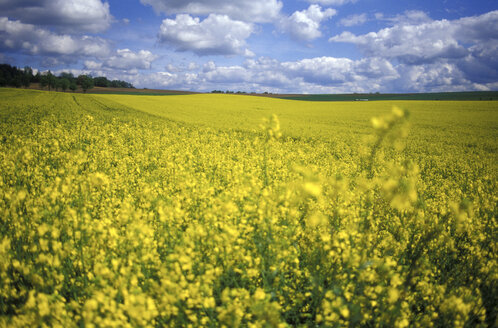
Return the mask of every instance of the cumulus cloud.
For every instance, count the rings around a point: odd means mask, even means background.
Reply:
[[[212,69],[204,72],[204,76],[203,77],[207,80],[211,82],[218,83],[222,82],[223,83],[237,83],[246,82],[251,78],[252,72],[248,71],[241,66],[226,66],[216,67],[216,66]]]
[[[461,60],[457,62],[458,67],[464,72],[469,79],[478,83],[487,83],[496,82],[498,79],[498,56],[495,55],[498,53],[498,40],[493,40],[485,43],[480,43],[469,48],[469,54]]]
[[[213,61],[197,64],[168,65],[167,72],[158,72],[147,74],[134,74],[128,72],[118,78],[130,81],[137,86],[203,91],[218,90],[235,90],[282,93],[316,93],[389,92],[432,92],[443,91],[488,90],[497,87],[496,80],[484,81],[472,81],[457,63],[444,62],[416,65],[401,63],[393,64],[389,59],[378,57],[370,57],[357,60],[324,56],[291,61],[280,61],[273,58],[264,57],[246,59],[244,63],[239,65],[219,65]]]
[[[358,1],[356,0],[308,0],[308,2],[315,3],[319,3],[319,4],[328,6],[329,5],[334,6],[338,6],[343,5],[347,3],[354,3]]]
[[[485,42],[491,40],[498,40],[498,9],[479,16],[465,17],[452,22],[455,26],[455,37],[465,42],[474,42],[472,43]]]
[[[345,26],[348,27],[359,25],[361,25],[367,21],[367,16],[364,12],[363,14],[356,14],[348,16],[344,18],[339,21],[339,25]]]
[[[395,25],[375,32],[359,35],[348,32],[344,32],[328,39],[332,42],[346,42],[356,44],[361,51],[369,57],[377,57],[400,63],[398,70],[406,77],[398,82],[399,87],[408,89],[408,85],[418,91],[451,90],[455,91],[469,89],[485,90],[491,88],[498,78],[498,60],[495,54],[498,53],[498,11],[492,11],[482,15],[462,18],[455,20],[432,20],[425,13],[417,11],[410,11],[392,18],[386,18],[382,15],[377,15],[378,19],[388,20]]]
[[[105,30],[110,26],[112,19],[109,9],[109,4],[100,0],[0,0],[0,12],[11,19],[19,20],[23,23],[54,27],[66,33],[93,32],[91,33],[101,32]]]
[[[461,70],[454,64],[446,62],[447,63],[443,63],[420,65],[406,65],[402,64],[397,68],[403,78],[397,80],[396,82],[401,90],[412,90],[416,92],[425,92],[429,91],[433,92],[442,91],[464,91],[478,88],[477,86],[465,77]]]
[[[114,78],[131,82],[134,86],[175,90],[189,90],[198,91],[202,82],[197,73],[181,72],[183,73],[175,73],[162,71],[160,72],[154,72],[143,74],[117,74]]]
[[[105,40],[97,37],[83,36],[76,37],[65,34],[57,34],[43,28],[39,28],[31,24],[25,24],[17,20],[10,20],[5,17],[0,17],[0,49],[19,51],[32,55],[49,55],[72,56],[80,57],[83,56],[104,57],[110,54],[110,44]]]
[[[399,75],[392,65],[387,60],[379,58],[372,58],[357,60],[352,60],[348,58],[322,57],[304,59],[299,61],[282,63],[282,67],[286,69],[287,73],[293,76],[302,78],[306,82],[316,84],[329,86],[351,82],[358,82],[369,79],[379,79],[385,81],[399,77]]]
[[[353,69],[354,61],[350,59],[346,58],[322,57],[306,59],[293,62],[284,62],[282,65],[285,69],[287,73],[295,77],[301,77],[305,82],[327,85],[345,82],[354,79],[354,73]]]
[[[433,20],[425,12],[418,10],[408,10],[401,14],[395,15],[394,17],[386,16],[382,13],[375,13],[376,20],[385,21],[392,25],[417,25],[430,22]]]
[[[100,70],[102,67],[102,63],[101,63],[94,61],[90,60],[86,60],[85,62],[84,60],[84,65],[85,69],[92,70]]]
[[[385,28],[377,32],[372,32],[362,35],[355,35],[349,32],[344,32],[328,39],[333,42],[346,42],[356,44],[367,56],[377,56],[387,58],[395,58],[404,63],[411,64],[432,63],[441,59],[462,59],[470,53],[466,43],[470,42],[477,43],[490,41],[498,38],[498,10],[480,16],[468,17],[452,21],[444,20],[435,20],[427,21],[427,17],[418,13],[413,13],[409,16],[423,22],[418,24],[402,21],[389,28]]]
[[[186,65],[179,65],[167,64],[165,67],[168,72],[175,72],[190,71],[194,71],[198,69],[199,67],[200,66],[196,63],[194,62],[190,62]]]
[[[168,14],[182,14],[205,15],[214,14],[223,15],[227,15],[234,19],[249,22],[272,22],[277,18],[283,5],[281,1],[275,0],[233,0],[229,1],[223,0],[139,0],[146,5],[150,5],[158,12],[162,12]]]
[[[228,89],[234,88],[239,89],[249,89],[252,91],[271,91],[284,90],[291,85],[296,86],[297,81],[293,82],[291,77],[285,75],[280,62],[276,60],[267,58],[260,58],[255,60],[249,58],[244,65],[222,66],[218,66],[212,61],[205,64],[201,76],[203,83],[210,85],[214,84],[215,88]]]
[[[247,59],[243,65],[220,66],[212,61],[207,62],[196,72],[190,72],[179,67],[175,70],[171,67],[169,71],[181,80],[184,74],[196,74],[197,82],[191,81],[189,85],[195,90],[210,89],[224,89],[254,91],[287,92],[359,92],[370,91],[400,77],[398,72],[388,61],[378,58],[355,60],[345,58],[323,57],[310,58],[297,61],[281,62],[275,59],[264,57],[256,59]]]
[[[97,75],[107,76],[111,74],[123,73],[130,74],[137,74],[139,70],[146,70],[151,68],[151,63],[159,57],[146,50],[142,50],[135,52],[129,49],[119,49],[113,54],[102,61],[86,60],[84,62],[85,69],[90,71]]]
[[[170,44],[178,51],[191,51],[199,55],[223,55],[244,54],[248,53],[245,48],[246,43],[245,40],[253,33],[253,25],[242,21],[236,21],[225,15],[210,14],[207,18],[202,21],[198,17],[193,17],[187,14],[180,14],[174,19],[166,19],[162,22],[158,36],[160,42]]]
[[[387,28],[379,31],[357,36],[349,32],[344,32],[339,35],[330,38],[330,41],[337,42],[346,42],[355,44],[368,56],[378,56],[388,58],[395,58],[406,63],[416,64],[433,62],[441,58],[460,58],[466,55],[466,49],[461,45],[457,41],[449,31],[452,26],[446,21],[436,21],[429,24],[396,26],[392,28]]]
[[[292,38],[303,41],[309,41],[317,38],[321,36],[320,23],[324,20],[336,15],[336,10],[330,8],[323,10],[319,5],[313,4],[307,9],[295,12],[289,17],[281,19],[281,28],[286,32],[290,34]]]
[[[396,67],[389,61],[383,58],[374,57],[372,58],[364,58],[360,60],[355,61],[354,69],[355,69],[357,76],[362,77],[359,79],[379,79],[383,81],[389,81],[394,80],[401,77]]]
[[[105,66],[109,68],[116,69],[126,70],[133,69],[151,69],[151,63],[159,57],[146,50],[141,50],[137,52],[134,52],[129,49],[118,49],[115,54],[105,61]]]

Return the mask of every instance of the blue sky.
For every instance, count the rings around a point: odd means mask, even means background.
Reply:
[[[108,0],[0,0],[0,61],[21,67],[28,66],[54,72],[70,71],[74,74],[88,74],[129,81],[137,87],[201,91],[222,90],[287,93],[417,92],[480,90],[498,90],[498,1],[494,0],[416,0],[291,0]]]

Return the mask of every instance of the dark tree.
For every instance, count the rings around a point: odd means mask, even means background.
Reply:
[[[92,80],[94,80],[94,85],[100,87],[109,87],[110,85],[110,81],[105,77],[96,77]]]
[[[16,75],[12,80],[12,84],[15,88],[19,88],[23,85],[22,76],[20,75]]]
[[[33,77],[33,69],[29,66],[25,66],[23,71],[24,73],[25,74],[29,76],[30,78]]]
[[[56,88],[57,78],[52,74],[50,70],[49,71],[41,76],[40,80],[40,84],[43,89],[46,86],[48,86],[48,91],[51,91],[51,89],[55,89]]]
[[[114,80],[110,82],[110,87],[119,88],[134,88],[134,87],[131,83],[124,81],[118,80]]]
[[[80,81],[83,91],[85,94],[87,90],[93,88],[94,85],[93,80],[90,76],[85,75],[82,75],[78,76],[78,81]]]
[[[72,81],[71,83],[70,81],[69,89],[74,92],[77,90],[77,86],[76,81]]]
[[[95,85],[105,87],[134,88],[132,84],[126,81],[116,80],[111,81],[104,77],[93,78],[87,75],[80,75],[76,79],[72,73],[63,72],[57,77],[50,71],[42,73],[38,70],[35,76],[33,73],[33,69],[27,65],[23,69],[7,64],[0,64],[0,87],[8,86],[17,87],[29,87],[31,83],[40,83],[41,90],[47,87],[49,91],[53,89],[57,90],[61,87],[65,92],[68,88],[73,91],[76,91],[77,85],[81,85],[85,92],[90,89]],[[67,80],[69,85],[65,82],[62,80]]]
[[[55,80],[54,87],[56,91],[60,90],[58,89],[61,88],[61,80],[56,77]]]
[[[70,86],[70,81],[66,78],[62,78],[58,81],[60,81],[60,86],[63,91],[66,92],[66,91]]]
[[[74,80],[75,78],[73,74],[71,73],[65,72],[63,72],[59,74],[59,78],[64,79],[64,78],[68,80],[70,82]]]
[[[5,85],[3,86],[13,85],[13,79],[15,76],[17,72],[17,68],[7,64],[1,64],[0,67],[0,77],[1,83]]]
[[[84,74],[80,75],[76,78],[77,85],[80,85],[81,86],[83,82],[88,76],[86,75],[82,75]]]
[[[29,87],[31,83],[31,77],[29,75],[25,74],[23,74],[21,78],[22,82],[22,84],[25,88],[29,88]]]
[[[49,84],[48,79],[48,76],[46,75],[41,75],[40,78],[40,85],[43,90],[46,86],[50,85]]]
[[[33,83],[40,83],[41,75],[41,74],[39,71],[35,74],[37,75],[34,75],[31,81]]]
[[[33,71],[31,67],[27,66],[25,66],[23,71],[22,78],[22,85],[26,88],[28,88],[30,85],[31,81],[33,78]]]

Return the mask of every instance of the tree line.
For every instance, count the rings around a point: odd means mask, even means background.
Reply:
[[[30,87],[31,83],[38,83],[42,89],[47,88],[49,90],[57,90],[67,91],[68,89],[74,92],[78,89],[78,86],[85,92],[95,86],[102,87],[127,88],[135,88],[132,84],[128,82],[119,80],[109,80],[105,77],[93,77],[89,75],[80,75],[76,77],[71,73],[63,72],[56,76],[50,71],[43,73],[38,72],[34,75],[31,67],[27,66],[22,69],[6,64],[0,64],[0,87],[4,87],[9,86],[17,88],[23,87],[27,88]]]
[[[237,91],[225,90],[227,91],[219,90],[214,90],[210,92],[212,93],[219,94],[249,94],[248,92],[244,91]],[[261,94],[270,95],[273,93],[269,92],[264,92]],[[251,95],[257,94],[257,93],[253,91],[254,92],[250,92]]]

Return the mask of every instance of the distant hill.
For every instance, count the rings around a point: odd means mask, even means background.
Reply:
[[[94,87],[93,89],[89,89],[87,93],[98,94],[118,94],[141,95],[180,95],[193,94],[197,94],[198,92],[187,91],[173,90],[151,89],[144,88],[144,89],[115,88],[109,87]]]
[[[401,93],[383,94],[379,93],[371,94],[372,93],[364,94],[316,94],[304,95],[292,94],[288,95],[282,94],[263,94],[260,96],[267,96],[285,99],[315,101],[364,101],[387,100],[470,100],[474,101],[483,100],[498,100],[498,91],[472,91],[468,92],[452,92],[430,93]]]

